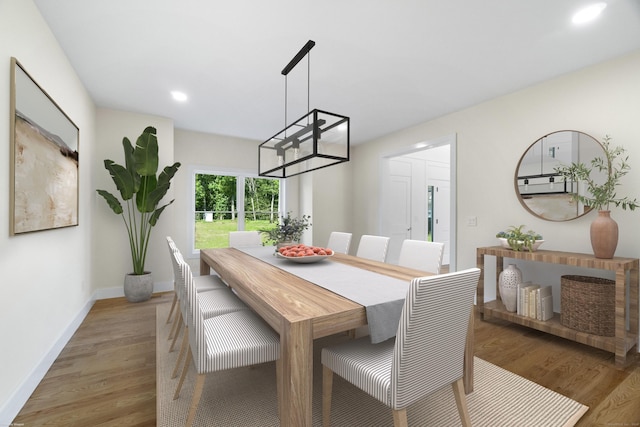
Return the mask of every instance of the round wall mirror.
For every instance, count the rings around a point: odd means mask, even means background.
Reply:
[[[537,217],[551,221],[568,221],[579,217],[589,212],[590,208],[573,199],[572,194],[582,192],[581,183],[567,181],[554,170],[558,167],[568,165],[572,163],[583,163],[589,167],[593,158],[605,156],[603,147],[596,139],[589,135],[578,131],[565,130],[551,133],[535,141],[527,150],[521,158],[516,169],[515,178],[515,189],[520,202],[524,208]]]

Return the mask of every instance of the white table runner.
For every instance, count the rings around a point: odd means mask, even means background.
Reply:
[[[409,285],[409,282],[359,268],[328,260],[309,264],[300,264],[274,256],[274,247],[250,247],[238,249],[254,257],[362,305],[366,307],[367,319],[372,344],[384,341],[395,336]]]

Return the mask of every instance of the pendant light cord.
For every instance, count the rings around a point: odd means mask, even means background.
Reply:
[[[287,132],[286,131],[288,126],[287,121],[287,104],[288,94],[287,87],[288,89],[287,79],[287,75],[285,75],[285,93],[284,112],[284,121],[285,137],[287,136]]]
[[[308,68],[307,85],[307,126],[309,123],[310,103],[310,52],[308,52],[307,55]]]
[[[308,61],[308,76],[307,80],[308,86],[307,92],[308,98],[308,115],[310,112],[310,51],[315,45],[315,41],[309,40],[303,47],[285,67],[282,71],[282,73],[285,77],[285,136],[286,138],[287,118],[287,106],[288,94],[287,75],[298,63],[301,60],[306,56]],[[307,117],[307,125],[308,123],[308,116]]]

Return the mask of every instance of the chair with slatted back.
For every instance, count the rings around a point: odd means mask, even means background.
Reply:
[[[331,249],[335,252],[344,254],[348,254],[350,246],[352,235],[351,233],[341,232],[331,232],[327,245],[326,247]]]
[[[328,427],[330,423],[333,372],[393,409],[394,427],[407,426],[407,406],[446,386],[452,386],[462,426],[471,426],[466,401],[463,380],[464,354],[469,320],[480,272],[477,267],[463,271],[412,279],[409,287],[395,338],[376,344],[371,344],[369,337],[365,337],[322,349],[321,360],[323,367],[323,426]]]
[[[193,287],[193,277],[187,263],[180,263],[187,291],[187,302],[191,308],[191,315],[188,319],[189,349],[185,365],[174,395],[174,400],[178,398],[191,361],[193,360],[197,376],[185,426],[192,426],[207,375],[219,371],[276,361],[276,381],[278,393],[278,402],[281,402],[279,378],[280,364],[280,336],[262,319],[252,311],[244,310],[205,319],[199,302],[203,294],[196,292]],[[220,390],[221,394],[228,390]]]
[[[360,240],[356,255],[358,257],[365,258],[381,262],[385,262],[386,260],[387,251],[390,239],[388,237],[369,235],[363,235]]]
[[[439,242],[434,242],[405,239],[402,244],[398,261],[398,265],[436,274],[440,273],[444,249],[444,244]]]
[[[243,247],[262,246],[262,240],[259,231],[233,231],[229,233],[229,247],[239,248]]]

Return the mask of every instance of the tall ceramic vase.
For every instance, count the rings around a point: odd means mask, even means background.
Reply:
[[[598,212],[598,216],[592,223],[590,227],[590,233],[592,249],[596,258],[606,259],[610,259],[614,256],[618,241],[618,225],[610,216],[610,211],[604,211],[602,210]]]
[[[502,301],[507,311],[512,312],[516,312],[517,308],[517,289],[519,284],[522,283],[522,274],[515,264],[509,264],[499,275],[499,290]]]

